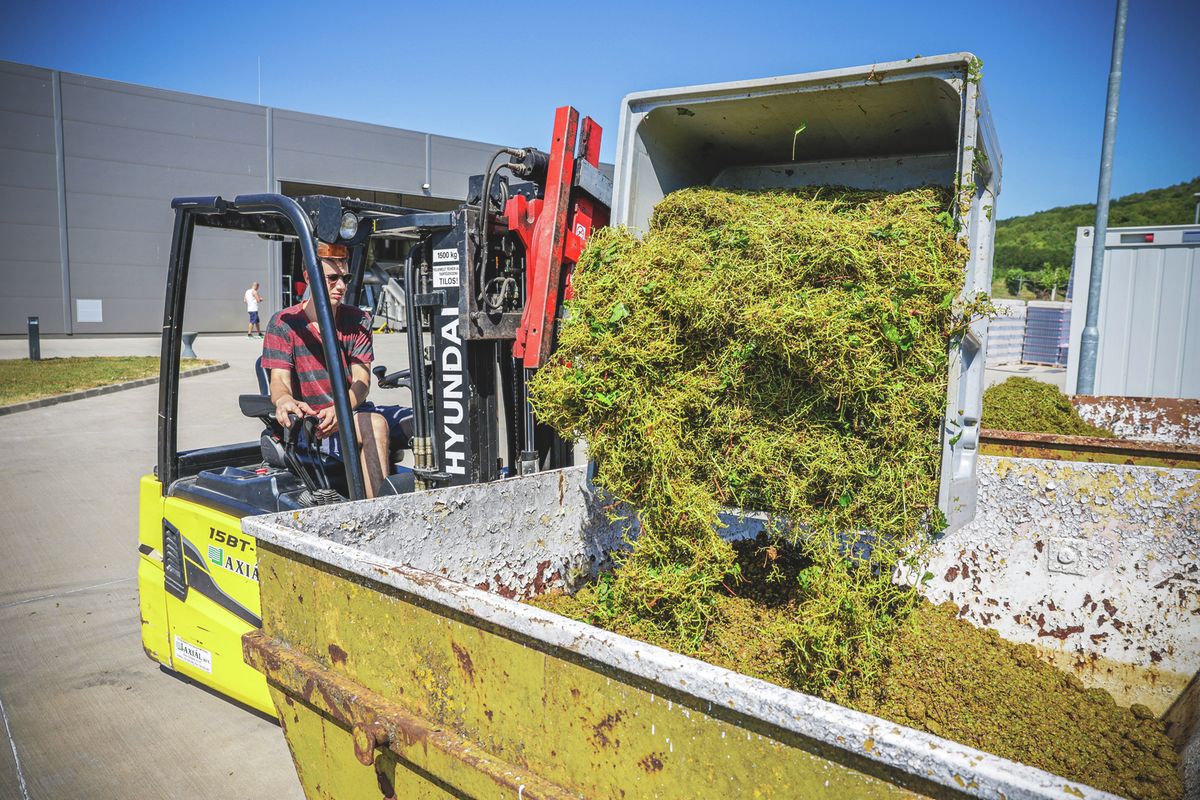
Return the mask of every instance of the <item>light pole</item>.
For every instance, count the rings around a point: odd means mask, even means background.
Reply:
[[[1085,322],[1081,338],[1076,394],[1093,395],[1094,391],[1099,336],[1098,327],[1109,204],[1111,193],[1111,179],[1122,68],[1128,0],[1117,0],[1117,5],[1102,143],[1101,162],[1093,239],[1093,246]]]
[[[1196,205],[1195,214],[1194,224],[1200,224],[1200,192],[1196,192],[1194,195]]]

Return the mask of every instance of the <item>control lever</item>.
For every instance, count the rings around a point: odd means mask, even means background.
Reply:
[[[295,414],[288,414],[290,426],[284,429],[284,453],[291,469],[304,485],[305,490],[299,499],[302,505],[310,506],[339,502],[344,499],[336,490],[332,488],[324,469],[317,434],[318,418],[314,416],[301,417]],[[308,464],[298,457],[297,447],[304,447],[308,460]],[[299,442],[303,435],[303,445]]]
[[[382,388],[409,388],[410,370],[403,370],[388,374],[385,366],[378,365],[372,368],[372,372],[375,376],[377,380],[377,385]]]

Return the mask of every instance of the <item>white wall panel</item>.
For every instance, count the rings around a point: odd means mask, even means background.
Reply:
[[[1099,341],[1094,395],[1200,399],[1200,242],[1185,242],[1185,233],[1200,231],[1200,226],[1159,226],[1140,228],[1109,228],[1107,236],[1099,314]],[[1066,389],[1071,395],[1078,392],[1079,355],[1089,290],[1093,228],[1081,227],[1077,231],[1073,270],[1074,308]],[[1148,234],[1153,241],[1143,241]]]

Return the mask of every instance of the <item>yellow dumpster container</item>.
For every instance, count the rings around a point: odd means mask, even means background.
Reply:
[[[608,518],[608,501],[592,491],[581,466],[479,486],[455,488],[244,519],[244,527],[259,543],[263,628],[244,637],[245,660],[265,674],[307,798],[420,797],[564,797],[692,798],[713,796],[870,798],[891,796],[1061,798],[1110,796],[1057,776],[521,604],[520,599],[551,588],[569,588],[592,577],[629,530]],[[737,520],[731,535],[753,535],[756,520]]]

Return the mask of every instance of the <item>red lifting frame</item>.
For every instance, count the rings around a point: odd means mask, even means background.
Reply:
[[[554,328],[561,292],[570,299],[570,271],[582,251],[593,228],[607,224],[609,211],[575,188],[575,143],[579,137],[580,159],[598,168],[601,128],[590,118],[584,118],[580,135],[579,113],[569,105],[556,110],[544,199],[529,202],[521,195],[508,201],[505,211],[509,228],[521,238],[526,248],[526,303],[513,347],[513,356],[522,358],[525,369],[539,368],[553,348]]]

